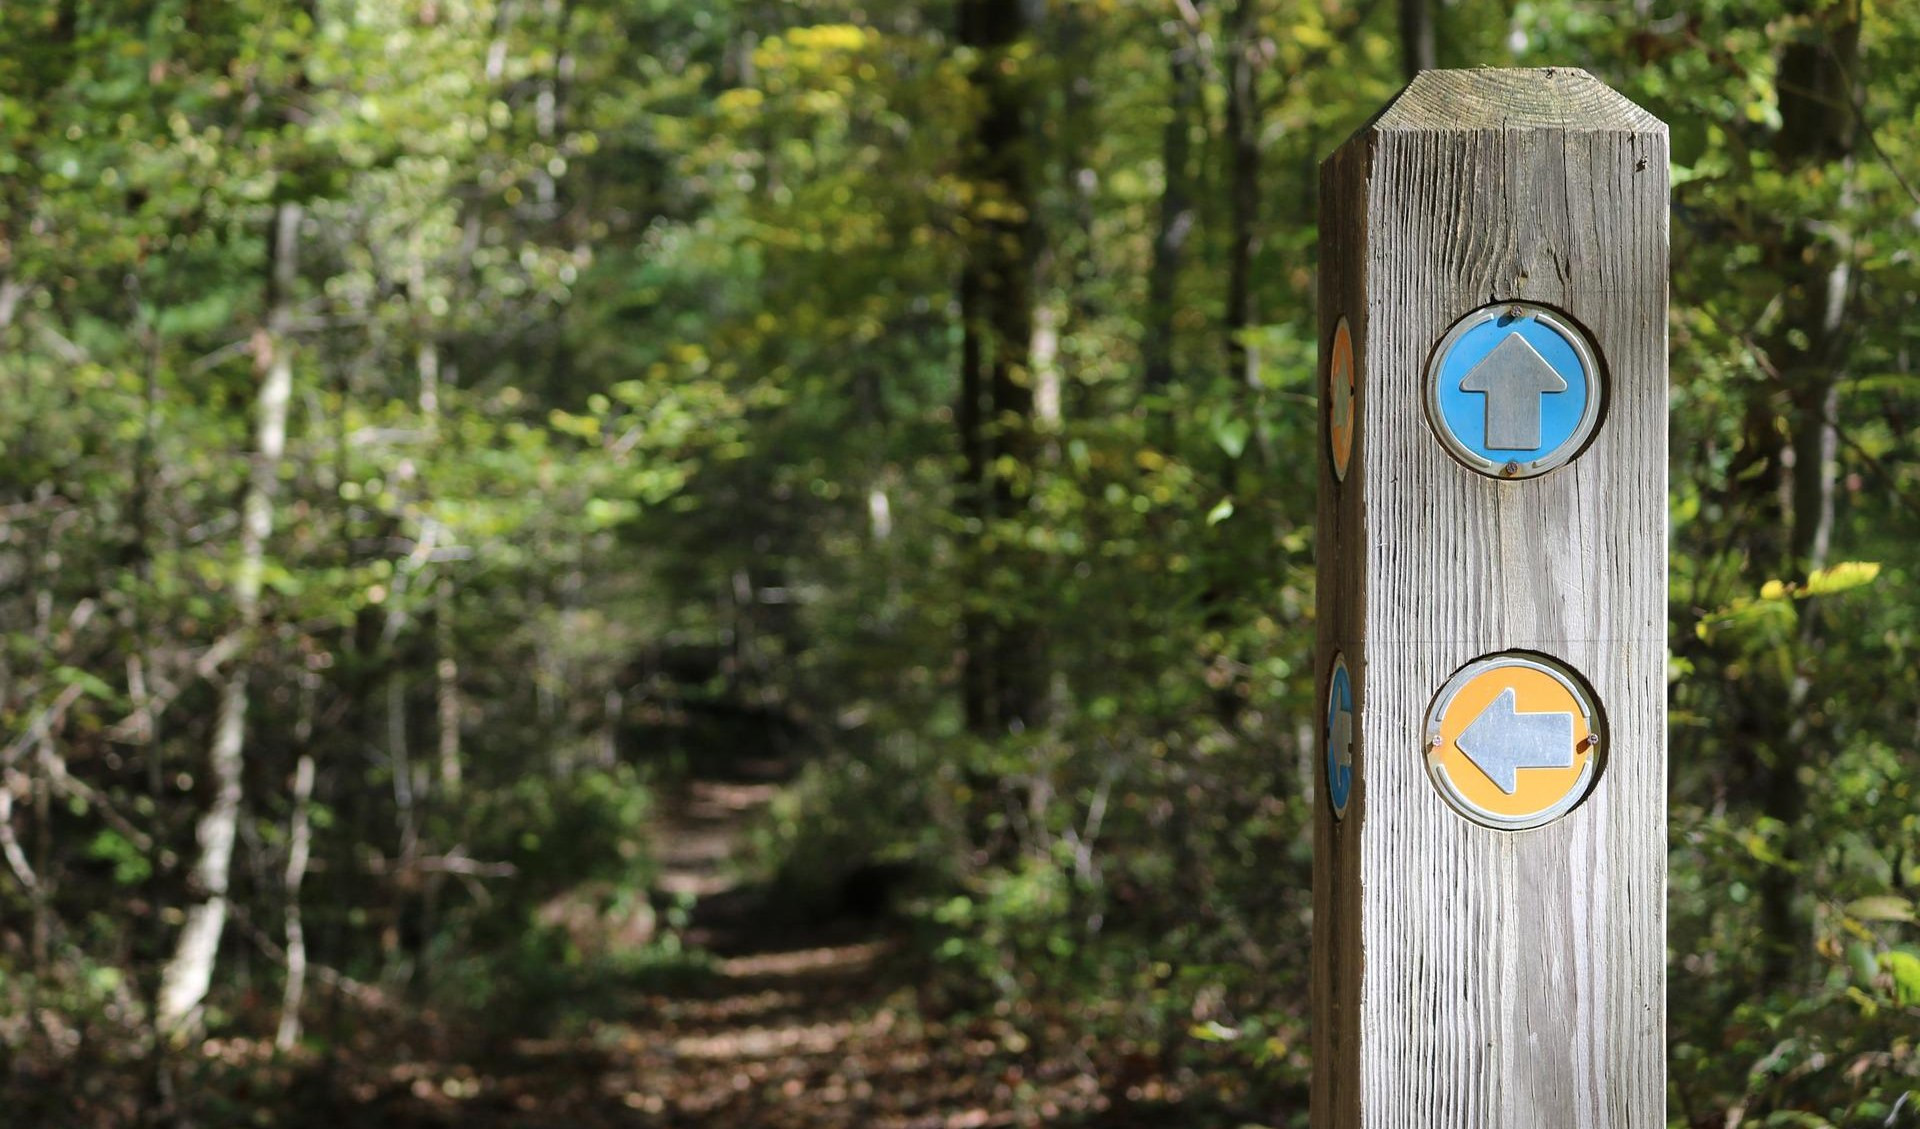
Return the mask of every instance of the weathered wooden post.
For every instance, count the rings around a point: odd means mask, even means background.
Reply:
[[[1316,1129],[1651,1129],[1665,1124],[1665,750],[1668,152],[1665,126],[1581,70],[1426,71],[1322,166],[1320,304],[1326,453],[1319,489],[1319,635],[1324,773],[1315,831],[1312,1122]]]

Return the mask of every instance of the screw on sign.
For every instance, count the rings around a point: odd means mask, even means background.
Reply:
[[[1436,695],[1427,718],[1429,775],[1444,800],[1462,815],[1485,826],[1514,831],[1537,827],[1563,816],[1587,796],[1603,767],[1599,718],[1592,693],[1573,670],[1545,656],[1505,652],[1476,660],[1455,673]]]

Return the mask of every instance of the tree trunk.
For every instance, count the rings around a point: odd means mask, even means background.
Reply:
[[[1850,249],[1844,231],[1801,229],[1782,242],[1777,259],[1786,313],[1764,344],[1786,387],[1788,424],[1782,490],[1789,512],[1785,575],[1799,578],[1828,565],[1835,510],[1838,386],[1846,365],[1844,329],[1850,282]],[[1821,644],[1820,605],[1814,598],[1793,601],[1797,619],[1790,674],[1784,686],[1767,687],[1760,698],[1781,710],[1766,727],[1771,754],[1760,783],[1761,812],[1782,827],[1781,863],[1764,870],[1759,885],[1764,982],[1771,987],[1785,987],[1812,947],[1812,921],[1799,895],[1798,871],[1807,854],[1802,825],[1807,811],[1807,752],[1818,743],[1810,669]],[[1773,149],[1780,168],[1790,176],[1821,165],[1850,165],[1856,140],[1851,80],[1859,59],[1860,13],[1857,1],[1810,11],[1810,35],[1783,48],[1778,69],[1782,125]]]
[[[281,1015],[275,1038],[276,1048],[283,1051],[292,1049],[299,1039],[302,1007],[308,963],[300,898],[311,850],[311,800],[316,765],[310,752],[303,750],[298,758],[293,786],[293,808],[289,831],[289,852],[283,878],[285,898],[286,974]]]
[[[1228,82],[1226,118],[1230,155],[1230,218],[1229,269],[1225,332],[1230,371],[1243,390],[1259,387],[1259,356],[1249,337],[1256,320],[1252,279],[1253,262],[1258,250],[1258,182],[1259,170],[1257,76],[1257,0],[1238,0],[1233,10],[1229,41]]]
[[[437,742],[437,754],[441,792],[447,800],[458,796],[462,785],[461,740],[461,706],[458,659],[455,644],[453,582],[444,575],[437,583],[434,610],[435,622]]]
[[[418,407],[422,417],[423,427],[430,439],[437,436],[439,413],[440,379],[440,360],[438,344],[431,336],[428,328],[429,336],[418,345],[416,352],[416,367],[418,378]]]
[[[963,554],[960,674],[963,714],[969,732],[990,734],[996,727],[988,661],[993,619],[983,604],[988,571],[983,554],[984,526],[991,519],[986,482],[990,462],[984,422],[989,413],[982,376],[985,332],[980,279],[970,262],[960,281],[959,304],[963,329],[957,403],[955,413],[962,458],[961,479],[956,488],[955,506],[962,521]]]
[[[1064,5],[1055,17],[1057,57],[1064,84],[1060,97],[1059,149],[1067,180],[1065,238],[1051,241],[1062,268],[1063,299],[1058,332],[1069,340],[1092,332],[1099,313],[1094,297],[1099,273],[1095,233],[1096,195],[1100,180],[1094,161],[1100,128],[1096,113],[1097,100],[1093,75],[1101,49],[1095,35],[1099,16],[1074,5]],[[1070,349],[1058,365],[1059,396],[1056,420],[1088,418],[1092,413],[1086,401],[1088,383],[1079,372],[1086,359]]]
[[[1437,55],[1432,0],[1399,0],[1398,7],[1402,69],[1403,75],[1409,82],[1422,70],[1435,69]]]
[[[200,853],[191,873],[197,903],[190,907],[174,953],[163,973],[156,1023],[161,1033],[178,1038],[196,1024],[208,988],[227,914],[230,867],[242,799],[243,756],[248,698],[247,685],[253,639],[248,640],[222,685],[209,762],[215,797],[196,827]],[[239,566],[234,582],[235,609],[243,632],[253,635],[260,621],[259,601],[266,543],[273,529],[273,507],[283,455],[292,377],[291,324],[301,207],[283,202],[275,212],[267,322],[256,341],[256,359],[264,373],[256,405],[256,438],[250,480],[243,500]]]
[[[963,614],[962,687],[968,727],[978,733],[1018,732],[1044,721],[1047,687],[1045,646],[1033,617],[1014,604],[1021,592],[996,593],[1004,577],[1022,566],[1013,549],[989,547],[988,527],[997,520],[1016,519],[1026,508],[1031,489],[1028,472],[1036,463],[1035,400],[1029,353],[1033,337],[1033,275],[1039,247],[1025,120],[1029,79],[1019,70],[1025,64],[1012,50],[1025,32],[1022,0],[965,0],[960,9],[960,42],[978,52],[970,78],[984,107],[976,128],[969,169],[981,204],[971,219],[966,261],[959,286],[963,333],[956,419],[964,465],[956,503],[967,524],[966,609]]]
[[[1199,99],[1196,51],[1200,28],[1175,19],[1168,24],[1173,41],[1168,52],[1170,107],[1162,138],[1163,187],[1159,222],[1148,279],[1148,319],[1144,349],[1144,381],[1147,394],[1164,392],[1174,381],[1173,353],[1178,282],[1182,254],[1196,217],[1192,198],[1191,141],[1193,118]]]

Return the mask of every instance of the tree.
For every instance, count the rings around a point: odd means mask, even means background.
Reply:
[[[956,422],[964,466],[955,493],[967,558],[961,683],[969,729],[982,734],[1016,733],[1039,726],[1046,718],[1045,643],[1038,625],[1024,610],[1031,558],[1015,549],[1032,489],[1034,391],[1029,352],[1033,328],[1033,275],[1040,238],[1029,166],[1027,77],[1020,52],[1026,29],[1021,0],[964,0],[960,7],[959,43],[973,52],[969,78],[980,111],[968,163],[973,201],[966,218],[969,229],[959,287],[961,338]]]
[[[177,1037],[194,1022],[211,980],[214,962],[228,913],[231,864],[240,815],[248,697],[249,652],[261,622],[260,601],[266,546],[274,525],[274,510],[286,444],[288,409],[292,394],[294,344],[291,331],[302,210],[298,204],[282,203],[273,212],[272,256],[265,323],[252,344],[261,380],[255,411],[255,448],[241,515],[239,557],[234,580],[235,631],[241,636],[235,661],[223,681],[209,758],[215,797],[200,819],[196,834],[201,853],[192,873],[201,899],[189,909],[173,957],[163,973],[155,1021],[162,1032]]]

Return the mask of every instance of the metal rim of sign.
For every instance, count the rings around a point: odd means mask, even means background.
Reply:
[[[1488,477],[1511,480],[1538,477],[1573,460],[1590,444],[1601,418],[1606,386],[1596,348],[1584,330],[1556,310],[1532,302],[1508,301],[1477,308],[1454,323],[1429,357],[1425,375],[1425,407],[1430,427],[1454,460]],[[1588,386],[1585,408],[1573,432],[1558,445],[1538,457],[1525,460],[1503,460],[1491,458],[1465,445],[1447,423],[1440,399],[1442,391],[1441,371],[1455,345],[1468,333],[1482,325],[1518,316],[1538,321],[1564,339],[1582,365]]]
[[[1356,390],[1355,361],[1350,325],[1344,314],[1338,319],[1328,352],[1327,381],[1327,398],[1329,417],[1328,440],[1333,473],[1337,482],[1344,482],[1350,464],[1353,447],[1356,439],[1355,428],[1357,412],[1354,398]],[[1343,383],[1345,397],[1338,395]]]
[[[1424,730],[1426,740],[1422,750],[1430,779],[1452,809],[1472,821],[1495,830],[1520,831],[1540,827],[1570,812],[1589,796],[1603,770],[1607,747],[1604,722],[1594,694],[1582,676],[1564,663],[1536,653],[1509,651],[1488,655],[1470,662],[1454,673],[1438,692],[1428,708]],[[1465,796],[1434,753],[1442,746],[1445,716],[1455,697],[1481,674],[1504,668],[1529,669],[1543,673],[1567,690],[1581,712],[1594,747],[1578,780],[1557,803],[1521,817],[1489,811]]]
[[[1351,754],[1351,731],[1348,742],[1347,786],[1343,789],[1335,786],[1336,756],[1333,721],[1336,711],[1338,687],[1342,684],[1346,686],[1347,709],[1350,719],[1354,713],[1355,701],[1351,674],[1343,654],[1336,653],[1328,678],[1327,689],[1325,769],[1326,779],[1326,794],[1330,808],[1336,820],[1343,819],[1350,805],[1355,776]]]

